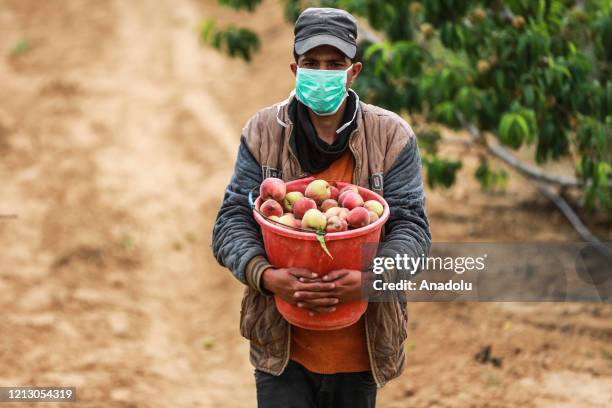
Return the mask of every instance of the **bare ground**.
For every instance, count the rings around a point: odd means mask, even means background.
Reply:
[[[0,0],[0,217],[0,385],[77,385],[78,407],[255,407],[253,371],[248,362],[247,342],[237,332],[242,285],[215,263],[210,250],[211,225],[231,172],[242,124],[258,109],[284,98],[293,83],[286,65],[290,60],[291,27],[283,22],[279,5],[267,1],[254,16],[222,10],[213,1],[121,1],[67,0],[60,3],[29,0]],[[380,407],[606,407],[612,405],[612,308],[593,304],[413,304],[411,308],[408,367],[403,376],[380,391]],[[467,158],[458,186],[449,192],[428,192],[428,209],[435,241],[577,240],[565,221],[521,179],[514,176],[506,194],[482,194],[469,174],[477,163],[476,155],[453,147],[449,152]],[[263,49],[250,66],[227,58],[198,44],[197,25],[208,16],[250,25],[262,35]],[[487,345],[504,362],[500,368],[475,362],[474,355]],[[612,240],[611,225],[599,224],[597,232]],[[16,51],[14,47],[26,38],[29,46]]]

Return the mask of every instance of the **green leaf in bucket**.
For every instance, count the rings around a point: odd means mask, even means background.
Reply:
[[[326,244],[325,239],[325,235],[322,230],[321,232],[320,230],[316,232],[317,241],[318,240],[321,246],[328,256],[333,259],[333,257],[329,251]]]

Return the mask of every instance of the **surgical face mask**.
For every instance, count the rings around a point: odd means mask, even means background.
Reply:
[[[348,94],[346,87],[348,71],[352,69],[353,65],[345,70],[329,70],[298,68],[296,78],[296,95],[298,100],[310,108],[318,115],[322,116],[331,115],[337,112],[341,104]]]

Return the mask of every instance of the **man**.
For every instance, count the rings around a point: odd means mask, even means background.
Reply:
[[[229,269],[246,286],[241,308],[240,333],[250,341],[250,359],[255,368],[258,406],[262,408],[310,408],[375,407],[376,389],[402,372],[404,365],[403,343],[406,337],[407,313],[403,296],[384,302],[370,302],[366,312],[357,323],[344,329],[328,331],[314,331],[292,326],[277,311],[272,294],[315,314],[332,312],[335,305],[360,299],[363,279],[371,279],[371,273],[352,270],[331,271],[324,280],[316,279],[309,270],[276,268],[267,261],[261,235],[248,204],[248,194],[266,178],[275,177],[290,180],[311,175],[322,179],[352,182],[383,194],[391,209],[378,255],[392,257],[396,255],[420,256],[428,253],[431,239],[424,203],[419,155],[414,134],[409,125],[396,114],[362,102],[350,87],[361,71],[363,64],[355,61],[357,25],[353,16],[342,10],[326,8],[309,8],[301,14],[295,25],[294,62],[289,65],[296,78],[296,89],[287,100],[259,111],[244,127],[234,173],[219,211],[213,233],[213,251],[218,261]]]

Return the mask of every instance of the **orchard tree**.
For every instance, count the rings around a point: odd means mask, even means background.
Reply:
[[[467,130],[472,137],[468,143],[485,152],[475,175],[486,190],[502,187],[508,177],[503,170],[493,170],[486,157],[501,160],[535,182],[544,194],[555,202],[585,239],[594,240],[563,197],[568,189],[579,190],[583,206],[588,209],[612,212],[612,9],[609,0],[576,1],[564,0],[512,0],[506,1],[424,0],[420,2],[397,0],[331,0],[313,1],[283,0],[287,20],[293,22],[304,8],[314,6],[342,8],[363,19],[368,28],[360,33],[360,59],[366,65],[355,87],[364,100],[400,113],[408,113],[423,118],[425,123],[438,123],[457,130]],[[438,145],[445,140],[434,126],[419,128],[419,138],[429,185],[451,187],[462,162],[445,158],[438,154]],[[207,21],[201,32],[202,41],[248,60],[259,47],[259,40],[253,32],[239,27],[217,27],[213,21]],[[563,176],[545,171],[538,165],[563,159],[575,164],[574,176]],[[254,11],[260,0],[219,0],[222,5]],[[524,146],[532,146],[535,165],[521,162],[512,152]]]

